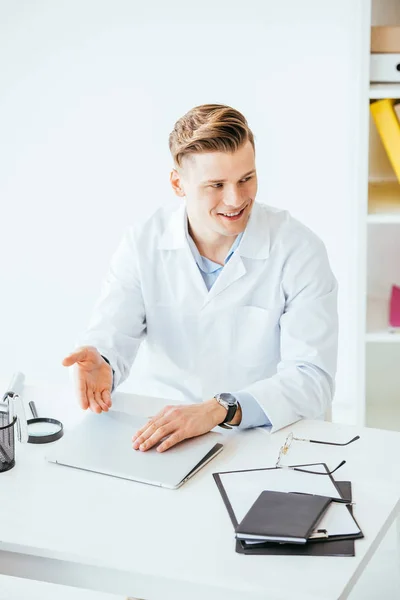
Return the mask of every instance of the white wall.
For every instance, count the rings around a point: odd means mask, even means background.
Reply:
[[[340,288],[341,333],[337,399],[352,404],[357,394],[356,358],[357,268],[357,199],[358,138],[360,123],[360,63],[365,44],[361,31],[368,11],[368,2],[341,0],[293,0],[203,1],[200,5],[179,0],[139,2],[118,0],[71,0],[67,2],[4,0],[0,3],[0,144],[1,260],[0,367],[3,378],[16,369],[25,371],[28,382],[68,380],[60,361],[74,346],[74,340],[86,324],[110,258],[126,226],[149,214],[159,205],[173,200],[168,178],[171,161],[168,151],[168,134],[179,117],[195,105],[211,102],[227,103],[244,112],[255,134],[260,185],[258,200],[286,208],[316,231],[325,241]]]

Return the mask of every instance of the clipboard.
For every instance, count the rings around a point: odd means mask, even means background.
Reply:
[[[360,532],[355,534],[317,538],[311,540],[301,549],[291,548],[291,545],[285,544],[268,543],[250,544],[238,540],[236,543],[236,551],[240,553],[249,554],[293,554],[339,556],[355,556],[354,539],[365,537],[353,515],[351,506],[346,506],[350,513]],[[213,473],[214,479],[225,505],[233,525],[234,529],[238,526],[238,522],[220,476],[225,474],[242,473],[258,471],[266,471],[275,470],[277,467],[268,467],[270,468],[232,471]],[[329,477],[330,481],[337,493],[337,497],[345,500],[351,502],[352,499],[350,482],[341,482],[340,487],[331,475],[323,475],[324,479]],[[314,464],[296,465],[298,467],[321,466],[328,472],[328,468],[325,463],[312,463]]]

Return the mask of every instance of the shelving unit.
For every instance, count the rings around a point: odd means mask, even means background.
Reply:
[[[400,343],[400,331],[389,331],[387,324],[388,322],[388,300],[379,298],[368,298],[367,305],[367,321],[366,342],[373,343]]]
[[[365,338],[365,403],[364,418],[365,424],[371,427],[400,430],[400,332],[392,332],[389,327],[389,303],[391,287],[394,283],[400,285],[400,185],[391,166],[373,120],[370,115],[369,128],[369,143],[368,194],[367,213],[365,217],[367,234],[366,239],[367,247],[365,292],[367,296]],[[388,98],[400,99],[400,84],[382,84],[370,84],[368,102]]]
[[[400,186],[397,180],[392,180],[371,181],[369,182],[368,203],[368,211],[367,222],[373,224],[400,224]]]
[[[372,99],[397,98],[400,98],[400,83],[371,83],[369,90],[369,98]]]

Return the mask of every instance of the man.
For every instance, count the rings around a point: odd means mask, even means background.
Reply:
[[[200,435],[219,425],[244,427],[269,426],[274,431],[302,418],[322,418],[333,397],[337,357],[337,283],[331,271],[323,243],[308,229],[283,211],[255,202],[257,191],[254,137],[243,115],[231,107],[213,104],[196,107],[177,121],[169,139],[169,145],[174,161],[170,179],[175,194],[183,200],[180,210],[159,209],[143,226],[129,229],[112,260],[109,273],[80,348],[64,359],[64,366],[76,365],[81,408],[100,413],[111,408],[111,393],[128,375],[141,342],[146,341],[149,358],[147,380],[172,401],[133,436],[133,448],[145,451],[162,441],[156,449],[162,452],[184,439]]]

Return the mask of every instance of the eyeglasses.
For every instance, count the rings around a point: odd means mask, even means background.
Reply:
[[[345,443],[329,442],[295,437],[291,431],[287,437],[284,444],[280,449],[277,461],[275,467],[278,468],[287,469],[297,471],[301,471],[307,473],[323,475],[331,475],[347,462],[344,460],[334,469],[332,471],[328,471],[321,472],[309,470],[298,467],[282,465],[281,462],[282,458],[287,454],[291,446],[293,441],[301,441],[319,444],[329,445],[336,446],[346,446],[354,442],[360,438],[360,436],[356,436],[347,442]]]

